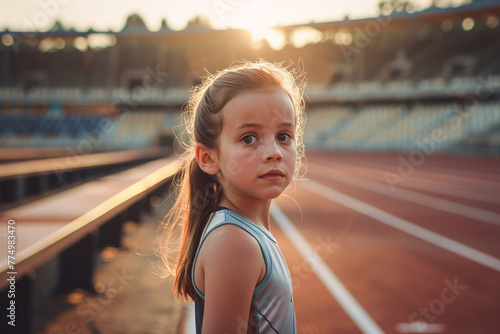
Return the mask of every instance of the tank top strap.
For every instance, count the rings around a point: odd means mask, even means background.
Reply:
[[[258,243],[262,253],[266,269],[265,275],[261,282],[256,286],[255,291],[257,293],[264,288],[269,281],[272,273],[272,261],[269,246],[269,242],[276,243],[276,239],[267,231],[250,221],[226,208],[222,208],[221,210],[214,212],[211,216],[203,233],[198,247],[195,256],[191,273],[191,277],[195,290],[200,298],[204,301],[204,296],[196,285],[194,277],[196,262],[201,248],[208,235],[217,228],[224,225],[233,225],[242,229],[251,235]]]

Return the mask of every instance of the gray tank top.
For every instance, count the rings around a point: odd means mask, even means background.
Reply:
[[[249,316],[247,333],[266,333],[296,334],[295,313],[292,292],[292,283],[288,268],[275,238],[267,231],[229,209],[224,208],[213,214],[203,234],[194,259],[192,274],[193,285],[199,297],[195,299],[196,332],[201,333],[204,309],[204,296],[195,284],[194,274],[197,258],[202,245],[208,234],[218,227],[228,224],[238,226],[254,237],[260,245],[266,268],[265,276],[259,284],[255,287]]]

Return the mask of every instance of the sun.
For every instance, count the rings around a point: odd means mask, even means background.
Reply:
[[[227,16],[226,22],[234,28],[245,29],[250,32],[255,45],[259,45],[265,39],[273,49],[282,49],[285,43],[285,37],[283,33],[276,28],[280,23],[279,16],[273,14],[273,11],[267,10],[266,2],[264,1],[255,0],[243,3]]]
[[[285,43],[285,38],[284,34],[280,30],[276,29],[274,24],[265,23],[260,20],[258,21],[251,21],[241,22],[235,27],[242,29],[248,30],[251,34],[254,46],[259,47],[257,46],[261,45],[263,40],[267,41],[271,48],[278,50],[283,48]]]
[[[240,22],[238,28],[247,29],[251,34],[254,48],[260,48],[263,40],[266,40],[271,48],[275,50],[280,50],[288,43],[293,44],[296,48],[301,48],[308,44],[312,44],[320,42],[324,37],[321,32],[314,28],[305,26],[295,29],[291,32],[287,32],[288,35],[276,25],[273,26],[257,21],[251,22]]]
[[[278,50],[283,48],[285,43],[285,39],[283,33],[278,30],[268,27],[257,27],[251,28],[244,28],[250,31],[253,41],[255,45],[259,45],[264,40],[266,40],[272,49]]]

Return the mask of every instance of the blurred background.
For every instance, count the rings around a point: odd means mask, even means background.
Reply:
[[[406,151],[419,148],[417,143],[442,124],[443,140],[435,148],[436,152],[498,156],[499,132],[498,90],[500,70],[498,38],[499,28],[498,5],[494,0],[460,1],[353,1],[349,5],[323,1],[306,3],[301,1],[192,1],[181,4],[150,1],[140,5],[130,2],[68,2],[54,1],[7,3],[1,15],[0,74],[0,146],[5,147],[48,147],[52,148],[77,147],[82,138],[99,137],[99,143],[90,149],[94,152],[162,145],[179,119],[179,109],[187,99],[189,87],[200,82],[200,77],[224,68],[238,60],[290,60],[303,67],[307,73],[308,89],[306,147],[313,148],[370,151]],[[454,118],[465,111],[469,117]]]
[[[19,269],[17,275],[18,299],[18,317],[36,318],[18,332],[50,331],[47,326],[61,314],[60,306],[53,306],[51,315],[40,312],[56,291],[67,293],[81,290],[63,303],[82,306],[89,291],[100,294],[109,292],[105,286],[96,286],[93,274],[98,262],[89,260],[87,269],[73,277],[75,255],[98,249],[101,263],[116,256],[121,237],[88,239],[89,231],[132,234],[139,230],[137,214],[147,207],[154,223],[165,214],[164,202],[172,172],[164,169],[150,185],[134,191],[126,188],[172,162],[175,155],[175,135],[181,133],[180,110],[189,97],[189,88],[201,82],[201,78],[224,68],[239,60],[289,61],[307,73],[305,145],[307,152],[364,156],[389,155],[407,158],[392,160],[395,167],[409,161],[414,167],[427,157],[452,157],[452,164],[466,162],[472,171],[478,161],[487,162],[490,174],[497,175],[500,151],[500,3],[495,0],[357,0],[338,2],[322,0],[301,1],[261,0],[133,1],[22,0],[1,3],[0,22],[0,205],[2,224],[2,252],[7,248],[9,219],[16,219],[17,245]],[[127,190],[119,210],[116,205],[100,207],[99,218],[92,217],[56,237],[45,238],[114,196],[115,183],[88,192],[75,194],[75,201],[41,202],[67,195],[78,186],[122,175],[128,171],[119,190]],[[96,325],[90,306],[75,317],[85,325],[74,327],[69,319],[54,325],[59,332],[112,332]],[[385,180],[391,187],[408,176],[400,174],[385,174]],[[2,277],[2,299],[9,303],[7,281]],[[6,259],[2,255],[2,276],[13,271]],[[19,227],[22,220],[40,223],[36,226]],[[184,311],[179,311],[175,323],[182,322]],[[90,206],[76,209],[78,203],[88,201]],[[67,251],[76,244],[80,247],[73,253]],[[63,274],[57,266],[70,268]],[[84,234],[81,227],[93,225]],[[93,322],[94,330],[83,328]],[[75,232],[80,236],[67,241]],[[107,273],[122,272],[120,267]]]

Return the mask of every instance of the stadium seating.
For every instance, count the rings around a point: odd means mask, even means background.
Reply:
[[[8,116],[0,115],[0,139],[7,141],[13,137],[27,138],[32,136],[47,137],[52,137],[56,136],[61,137],[75,137],[95,131],[100,131],[108,118],[102,117],[67,116],[63,117],[37,116]]]
[[[436,144],[436,150],[442,153],[473,152],[496,155],[500,154],[500,103],[496,102],[480,103],[476,109],[469,109],[458,108],[453,104],[440,103],[432,104],[417,104],[409,108],[403,104],[398,104],[371,106],[365,106],[353,111],[346,108],[329,107],[309,108],[307,113],[308,121],[306,125],[304,140],[307,147],[352,150],[407,151],[419,149],[418,142],[426,140],[434,140]],[[434,132],[439,129],[439,140]]]
[[[418,148],[417,141],[432,137],[432,132],[438,129],[446,139],[438,146],[441,152],[454,152],[478,150],[495,154],[500,153],[500,103],[494,101],[478,103],[467,110],[455,104],[442,102],[409,104],[405,103],[392,103],[368,104],[357,107],[351,106],[311,106],[306,109],[307,120],[304,141],[308,148],[406,151]],[[95,116],[61,115],[30,116],[0,115],[0,146],[8,147],[64,147],[68,145],[76,147],[86,140],[104,150],[148,147],[157,145],[159,136],[165,132],[172,133],[174,128],[181,124],[180,113],[174,109],[163,111],[132,111],[120,114],[114,117]],[[465,80],[456,80],[454,85],[461,87],[473,84]],[[424,82],[418,87],[433,86],[440,81]],[[365,90],[382,88],[367,83]],[[105,93],[96,91],[95,95]]]
[[[494,42],[500,35],[496,5],[483,3],[445,9],[430,8],[421,12],[398,14],[365,19],[306,24],[323,35],[317,42],[299,46],[290,42],[278,51],[264,46],[257,49],[241,31],[210,31],[210,38],[199,45],[197,33],[185,34],[181,42],[171,31],[157,32],[143,32],[148,38],[130,32],[126,37],[116,33],[116,45],[83,51],[69,46],[73,35],[68,34],[65,50],[42,51],[36,44],[24,42],[15,57],[11,46],[0,44],[4,75],[0,79],[0,146],[27,147],[49,146],[62,147],[75,147],[94,136],[99,137],[99,149],[107,150],[144,147],[165,143],[162,138],[180,123],[180,108],[189,99],[189,87],[209,73],[215,73],[238,59],[252,59],[261,57],[271,60],[300,59],[307,74],[307,121],[304,141],[309,148],[368,150],[413,150],[418,148],[417,142],[430,137],[437,128],[446,139],[438,146],[441,153],[475,152],[498,155],[499,147],[500,44]],[[468,100],[476,100],[475,110],[462,110],[454,106]],[[465,29],[462,9],[475,21],[472,27]],[[101,105],[113,106],[117,110],[104,113],[91,109]],[[77,116],[68,108],[88,106],[90,110],[79,113],[87,116]],[[304,26],[287,26],[283,33],[293,35],[294,30]],[[59,32],[39,32],[40,37],[48,37]],[[37,110],[49,106],[49,114],[42,114]],[[493,11],[482,11],[490,5]]]
[[[30,116],[0,115],[0,146],[7,147],[64,147],[68,145],[75,148],[86,143],[95,146],[92,150],[99,149],[106,150],[149,147],[158,144],[156,141],[161,132],[166,130],[170,131],[174,127],[180,123],[180,116],[178,112],[149,111],[134,112],[130,111],[115,117],[91,116],[78,116],[60,115],[55,117],[49,116]]]

